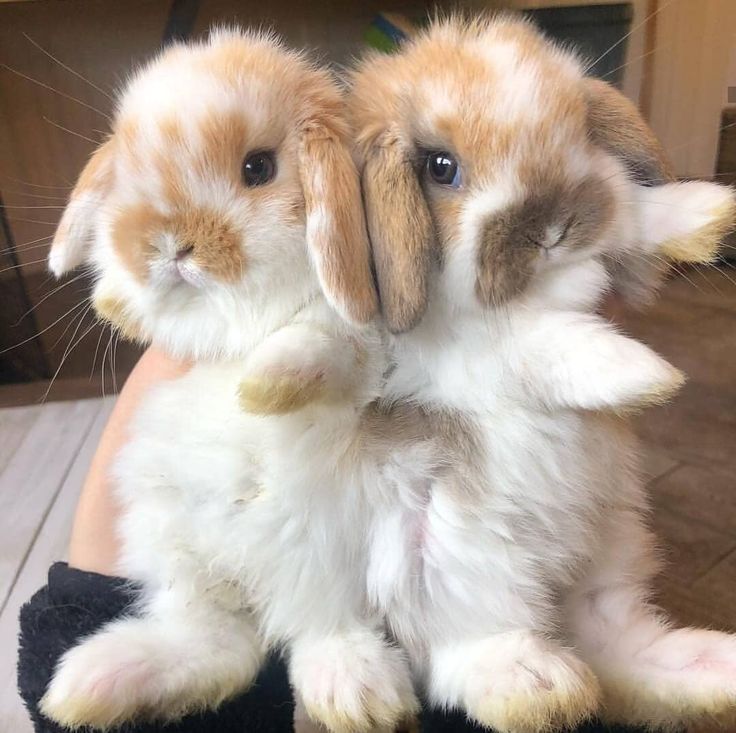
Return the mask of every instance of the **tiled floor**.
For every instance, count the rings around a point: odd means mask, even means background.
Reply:
[[[661,603],[682,622],[736,630],[736,373],[736,272],[692,271],[668,284],[659,303],[642,314],[625,314],[625,328],[651,345],[691,377],[680,396],[668,406],[647,411],[638,421],[654,506],[654,523],[669,558],[668,570],[660,581]],[[18,607],[44,582],[46,569],[52,561],[63,557],[78,492],[96,442],[113,402],[109,400],[85,400],[0,410],[0,649],[0,732],[27,733],[31,730],[15,692],[14,652]]]
[[[624,320],[628,331],[648,343],[688,375],[688,383],[675,400],[663,407],[651,409],[639,418],[638,426],[645,448],[654,508],[654,522],[669,562],[660,584],[662,604],[682,622],[736,630],[736,270],[691,270],[669,283],[657,304],[640,314],[627,314]]]

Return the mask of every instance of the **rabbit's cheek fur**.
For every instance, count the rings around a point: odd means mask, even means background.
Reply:
[[[136,281],[142,284],[148,280],[150,263],[156,254],[157,250],[153,243],[154,236],[163,229],[164,220],[160,213],[153,207],[147,204],[141,204],[122,211],[112,225],[111,238],[114,250],[120,259],[123,265]]]
[[[187,208],[167,218],[146,203],[123,210],[113,225],[112,238],[114,248],[124,265],[138,282],[145,283],[154,272],[174,282],[180,277],[194,285],[204,284],[203,273],[222,283],[233,283],[241,279],[245,271],[246,260],[237,231],[221,214],[205,209]]]
[[[478,239],[476,295],[484,305],[497,305],[523,293],[536,273],[543,272],[547,266],[570,260],[574,255],[590,255],[595,252],[597,244],[613,222],[614,203],[604,183],[594,178],[589,178],[577,185],[568,187],[562,185],[532,186],[529,190],[542,190],[543,194],[534,194],[498,213],[490,215],[482,227]]]
[[[144,334],[138,321],[130,314],[130,310],[122,299],[108,294],[96,294],[93,298],[94,310],[99,317],[116,328],[124,338],[144,344],[150,339]]]

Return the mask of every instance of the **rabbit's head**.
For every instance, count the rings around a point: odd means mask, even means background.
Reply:
[[[664,253],[683,259],[704,259],[713,255],[715,244],[733,218],[733,192],[705,182],[648,187],[671,179],[662,151],[632,105],[609,85],[586,77],[577,57],[551,43],[529,23],[503,15],[465,22],[456,18],[436,22],[394,55],[368,55],[353,75],[350,105],[363,167],[364,198],[382,306],[391,331],[409,330],[423,315],[430,289],[458,310],[482,312],[538,291],[574,300],[611,282],[603,267],[594,268],[596,285],[581,283],[580,262],[608,260],[608,272],[623,279],[641,258]],[[614,265],[627,257],[631,266],[617,273]]]
[[[50,268],[58,276],[86,261],[96,273],[94,301],[99,313],[130,335],[160,344],[174,355],[196,358],[240,354],[257,339],[277,327],[321,292],[345,318],[358,323],[369,321],[377,309],[357,173],[351,153],[341,93],[329,74],[266,34],[221,29],[199,44],[173,46],[136,73],[119,99],[111,136],[94,154],[81,175],[58,228],[49,257]]]

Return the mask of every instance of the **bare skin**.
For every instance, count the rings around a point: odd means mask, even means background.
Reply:
[[[116,454],[127,438],[127,427],[138,405],[150,388],[163,381],[181,376],[190,368],[189,364],[174,361],[158,350],[150,347],[143,355],[128,378],[117,400],[115,407],[103,432],[83,487],[76,511],[69,548],[69,564],[74,567],[107,575],[115,575],[118,552],[116,525],[119,508],[116,504],[109,477],[109,469]]]

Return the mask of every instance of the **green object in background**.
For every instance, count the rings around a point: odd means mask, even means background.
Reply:
[[[380,13],[373,20],[364,35],[365,41],[370,47],[383,52],[390,53],[398,49],[403,42],[415,32],[415,25],[403,15],[392,13]]]

